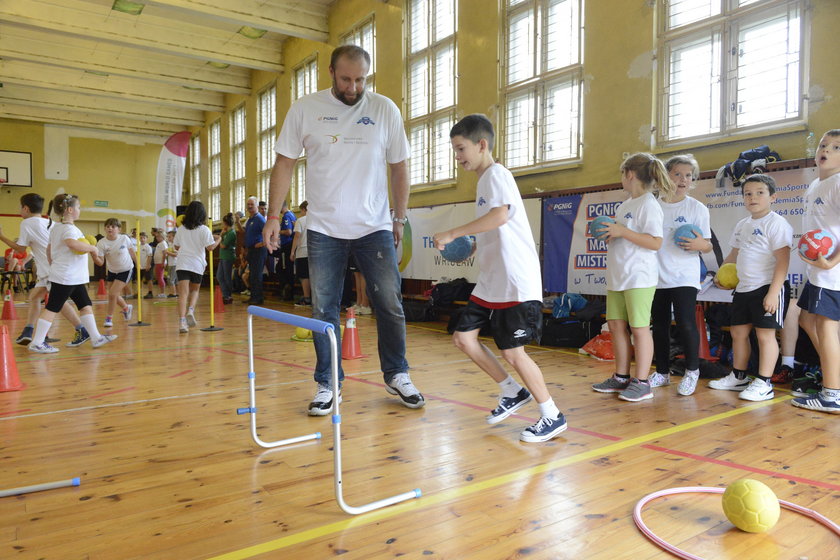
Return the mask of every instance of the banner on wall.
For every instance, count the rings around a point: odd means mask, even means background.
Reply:
[[[159,159],[156,177],[156,200],[155,213],[157,217],[156,226],[165,230],[175,229],[176,225],[176,207],[180,202],[186,161],[191,135],[187,130],[173,134],[163,145]]]
[[[572,292],[597,295],[606,295],[606,243],[597,241],[588,234],[588,223],[597,216],[606,215],[614,217],[615,209],[628,196],[622,189],[592,193],[557,197],[543,200],[544,289],[549,292]],[[744,209],[742,191],[728,183],[725,188],[717,188],[714,178],[697,182],[690,195],[705,204],[710,212],[714,251],[702,255],[708,271],[716,271],[731,249],[729,242],[734,226],[748,214]],[[777,182],[776,200],[771,208],[790,222],[794,230],[794,249],[802,232],[802,220],[804,193],[811,181],[817,177],[816,167],[769,173]],[[798,296],[799,291],[804,282],[805,266],[792,249],[788,277],[794,296]],[[704,301],[731,301],[731,292],[718,289],[707,283],[697,298]],[[670,232],[666,232],[663,242],[672,242]]]

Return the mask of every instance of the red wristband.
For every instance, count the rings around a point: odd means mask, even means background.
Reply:
[[[280,218],[277,216],[270,216],[266,219],[269,220],[275,220],[280,221]]]

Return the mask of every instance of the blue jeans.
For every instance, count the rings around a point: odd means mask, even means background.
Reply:
[[[264,302],[263,287],[263,271],[267,256],[267,250],[264,246],[260,248],[247,248],[247,258],[249,266],[250,274],[249,278],[250,282],[250,301],[260,304]]]
[[[217,273],[217,280],[221,290],[224,299],[230,299],[232,294],[232,276],[233,260],[220,259],[218,264]]]
[[[340,304],[349,255],[353,255],[357,266],[365,278],[369,297],[376,314],[380,364],[386,384],[398,373],[409,371],[405,356],[406,346],[406,334],[401,292],[401,279],[398,268],[392,231],[378,231],[357,239],[340,239],[331,237],[315,231],[309,231],[307,242],[313,309],[313,318],[334,324],[338,344],[338,356],[341,360],[341,347],[339,322]],[[314,377],[316,382],[331,386],[331,358],[329,338],[322,334],[314,334],[314,341],[317,359]],[[339,379],[343,380],[345,374],[339,362]]]

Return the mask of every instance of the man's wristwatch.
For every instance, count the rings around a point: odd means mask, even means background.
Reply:
[[[408,222],[408,218],[407,217],[399,218],[398,217],[394,217],[392,220],[397,223],[404,225]]]

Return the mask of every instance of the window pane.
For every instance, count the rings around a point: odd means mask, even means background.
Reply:
[[[434,16],[435,20],[433,41],[436,42],[441,40],[454,34],[455,30],[455,0],[434,0]]]
[[[533,10],[526,10],[511,17],[509,25],[507,63],[507,84],[518,82],[533,77],[535,70],[535,51],[534,38],[536,33]]]
[[[411,62],[409,77],[409,118],[421,116],[428,112],[428,83],[429,79],[428,70],[428,63],[427,58],[423,57]]]
[[[578,0],[552,0],[548,6],[548,14],[546,19],[545,44],[545,69],[549,71],[571,65],[579,62],[579,36],[580,26],[578,10]]]
[[[422,124],[412,128],[409,132],[409,140],[411,148],[411,154],[409,162],[410,185],[428,183],[427,166],[427,154],[426,127]]]
[[[428,0],[411,0],[409,16],[410,20],[409,31],[410,35],[409,42],[410,53],[415,53],[427,47],[428,45],[429,26],[428,15]]]
[[[455,101],[455,71],[454,67],[455,61],[455,47],[451,44],[435,53],[435,73],[433,86],[434,96],[434,105],[433,110],[437,110],[454,105]]]
[[[794,10],[792,14],[784,13],[777,17],[741,27],[738,34],[737,109],[737,126],[745,126],[795,117],[799,111],[799,46],[800,42],[798,13]]]
[[[440,181],[448,179],[453,176],[454,162],[454,153],[451,145],[449,133],[454,123],[452,117],[448,116],[436,121],[432,132],[433,152],[432,181]]]
[[[579,121],[579,87],[576,80],[546,86],[545,97],[543,139],[543,160],[548,161],[578,157],[579,135],[578,125]]]
[[[721,5],[721,0],[670,0],[667,4],[668,15],[667,16],[668,28],[671,29],[694,22],[699,21],[720,13]]]
[[[506,166],[511,167],[519,167],[534,164],[534,148],[535,142],[534,138],[535,114],[534,91],[528,92],[508,97],[506,110],[505,146]]]
[[[716,35],[709,39],[703,39],[679,46],[673,47],[671,52],[668,91],[668,136],[673,139],[720,132],[721,101],[720,96],[720,37]]]

